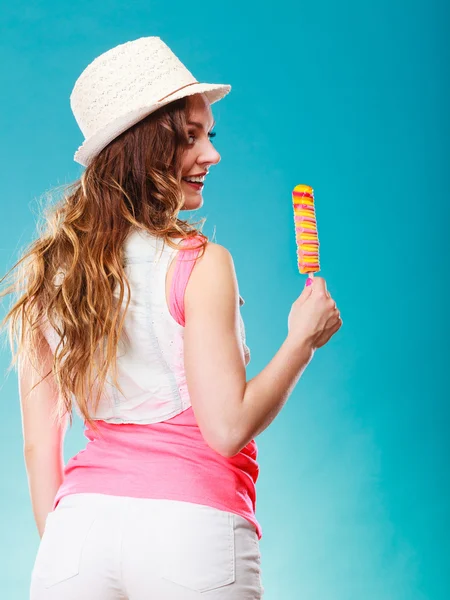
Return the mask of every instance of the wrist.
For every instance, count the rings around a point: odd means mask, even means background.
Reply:
[[[315,348],[311,339],[305,338],[294,337],[288,334],[284,343],[291,353],[305,358],[311,360],[314,354]]]

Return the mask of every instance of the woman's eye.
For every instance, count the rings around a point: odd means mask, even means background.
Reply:
[[[188,134],[188,143],[191,145],[195,142],[196,138],[196,137],[193,133],[189,133],[191,134]],[[208,138],[211,140],[216,136],[216,132],[212,132],[208,133]]]

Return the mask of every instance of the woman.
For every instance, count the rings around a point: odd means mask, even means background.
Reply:
[[[267,367],[247,383],[244,370],[250,358],[239,308],[241,303],[232,259],[225,247],[212,243],[192,225],[178,218],[179,211],[200,208],[205,177],[220,158],[211,141],[214,122],[210,105],[227,94],[230,86],[199,83],[159,38],[147,37],[117,46],[95,59],[78,78],[71,96],[71,106],[85,138],[74,158],[86,168],[80,180],[71,185],[63,200],[47,212],[48,225],[19,262],[19,276],[7,291],[22,290],[4,321],[9,321],[11,346],[16,341],[23,424],[25,457],[33,510],[41,540],[32,575],[30,597],[34,600],[91,600],[257,599],[262,597],[259,544],[261,529],[255,515],[255,485],[258,474],[256,438],[276,417],[317,348],[325,344],[341,326],[340,315],[321,278],[315,278],[295,302],[289,316],[287,338]],[[62,456],[64,434],[74,408],[84,422],[88,445],[64,466]]]

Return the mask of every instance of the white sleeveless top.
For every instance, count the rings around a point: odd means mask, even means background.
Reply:
[[[166,300],[166,275],[169,267],[179,250],[165,244],[163,239],[140,230],[132,230],[124,245],[124,268],[130,284],[131,298],[124,321],[124,327],[118,348],[117,361],[117,379],[123,394],[112,384],[112,376],[108,377],[97,409],[91,417],[113,423],[127,423],[150,424],[170,419],[191,406],[184,365],[184,327],[177,322],[170,312]],[[53,353],[59,342],[59,336],[47,321],[42,329]],[[245,342],[245,326],[240,316],[241,337],[245,355],[249,360],[250,352]],[[76,402],[73,402],[76,412],[82,417]],[[183,238],[175,238],[174,243],[179,245]],[[125,288],[124,306],[127,301]],[[114,295],[118,298],[119,292],[115,290]]]

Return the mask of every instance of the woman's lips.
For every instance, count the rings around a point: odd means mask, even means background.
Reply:
[[[194,189],[198,191],[199,191],[203,188],[204,184],[205,183],[196,183],[187,181],[183,179],[183,180],[186,184],[190,186]]]

